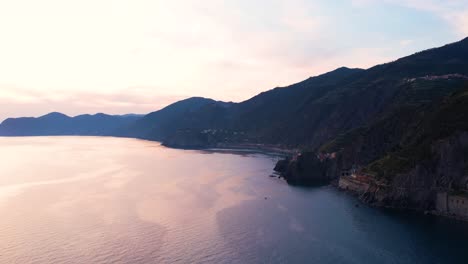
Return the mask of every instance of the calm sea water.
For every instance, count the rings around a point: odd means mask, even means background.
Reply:
[[[368,207],[358,203],[355,199],[330,187],[310,188],[291,187],[278,178],[269,177],[277,157],[248,153],[221,153],[168,149],[154,142],[113,138],[81,137],[31,137],[27,138],[0,138],[0,263],[252,263],[468,263],[468,224],[449,220],[397,213]]]

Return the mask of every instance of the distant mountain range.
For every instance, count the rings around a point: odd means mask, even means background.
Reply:
[[[58,135],[110,135],[116,133],[117,130],[134,122],[142,117],[141,115],[127,114],[129,115],[108,115],[100,113],[93,115],[81,115],[74,117],[70,117],[61,113],[54,112],[37,118],[32,117],[14,118],[8,118],[0,124],[0,136],[35,136]]]
[[[468,38],[458,42],[421,52],[365,70],[359,69],[340,68],[286,87],[280,87],[259,94],[251,99],[238,103],[222,102],[204,98],[195,97],[180,101],[144,116],[111,116],[102,114],[77,116],[72,118],[58,113],[52,113],[42,117],[7,119],[0,126],[0,135],[15,136],[40,135],[103,135],[140,138],[159,141],[168,146],[186,148],[231,147],[248,147],[299,150],[298,154],[278,164],[277,169],[290,183],[303,184],[322,182],[338,182],[342,175],[361,173],[366,182],[361,184],[373,186],[380,184],[379,191],[355,191],[366,196],[368,201],[377,201],[383,205],[389,206],[425,209],[435,207],[435,194],[441,191],[468,191],[468,142],[464,141],[468,131],[468,45]],[[459,142],[457,146],[448,144],[443,155],[438,144],[450,140]],[[457,166],[446,165],[453,161]]]

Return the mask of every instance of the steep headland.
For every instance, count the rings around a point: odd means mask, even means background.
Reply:
[[[314,182],[332,181],[341,188],[359,195],[363,201],[380,206],[410,209],[455,216],[468,219],[468,208],[458,209],[465,204],[468,197],[468,114],[468,87],[432,105],[399,109],[394,113],[366,127],[354,130],[324,145],[317,151],[305,152],[285,161],[281,161],[276,169],[280,171],[288,181],[309,183]],[[441,206],[441,197],[446,200],[455,199],[457,207]],[[318,169],[311,173],[312,168]]]

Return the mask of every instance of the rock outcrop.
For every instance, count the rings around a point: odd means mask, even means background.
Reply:
[[[280,173],[289,184],[296,185],[314,185],[327,184],[336,179],[337,179],[337,172],[336,161],[332,158],[321,159],[319,156],[312,152],[302,152],[291,157],[278,161],[274,169],[276,171]]]
[[[278,163],[279,170],[288,182],[308,184],[312,181],[323,182],[337,180],[339,188],[355,193],[363,201],[378,206],[423,211],[465,219],[468,219],[468,208],[465,208],[465,198],[468,199],[468,114],[468,87],[437,103],[415,108],[411,112],[406,110],[400,120],[405,122],[397,122],[402,113],[400,110],[364,128],[353,131],[321,147],[316,154],[309,152]]]
[[[468,220],[468,132],[459,132],[448,138],[437,141],[431,146],[431,157],[417,164],[407,172],[398,174],[390,179],[385,179],[359,172],[355,175],[339,178],[339,188],[355,193],[364,201],[373,205],[394,208],[416,210]]]

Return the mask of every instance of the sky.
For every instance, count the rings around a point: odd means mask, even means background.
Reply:
[[[8,117],[39,116],[56,110],[69,115],[103,112],[111,114],[146,113],[157,110],[173,102],[193,96],[209,97],[218,100],[240,102],[266,90],[288,85],[342,66],[366,68],[423,50],[456,41],[468,36],[468,0],[462,0],[197,0],[14,0],[0,0],[0,121]]]

